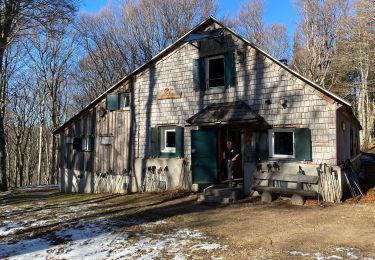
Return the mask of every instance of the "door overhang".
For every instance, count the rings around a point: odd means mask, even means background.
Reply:
[[[264,118],[259,115],[253,111],[251,109],[245,102],[241,101],[237,101],[235,102],[215,103],[207,106],[196,114],[186,120],[190,125],[203,126],[216,126],[232,124],[245,124],[264,125]]]

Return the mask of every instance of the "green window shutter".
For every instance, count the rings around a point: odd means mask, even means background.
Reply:
[[[106,97],[106,109],[109,110],[113,111],[114,110],[118,110],[119,108],[119,94],[117,93],[108,93]]]
[[[225,53],[224,58],[224,63],[225,69],[224,73],[225,87],[227,88],[233,86],[234,86],[235,71],[235,67],[233,55],[233,52],[229,51],[230,52]]]
[[[87,138],[88,146],[87,144],[88,150],[89,151],[93,151],[94,149],[94,139],[93,137],[89,137]]]
[[[204,59],[202,58],[198,58],[200,59],[194,59],[193,62],[193,86],[195,91],[202,91],[206,90],[205,74]]]
[[[268,147],[268,130],[262,132],[258,132],[258,138],[256,141],[256,159],[259,160],[268,160],[269,156]]]
[[[76,150],[81,151],[82,149],[82,138],[74,138],[73,141],[73,149]]]
[[[311,161],[312,159],[311,138],[311,133],[310,129],[306,128],[297,128],[294,130],[295,146],[295,157],[297,160],[304,161]]]
[[[181,159],[184,155],[184,129],[183,127],[177,126],[176,129],[176,157],[181,157]]]
[[[151,131],[150,144],[150,156],[153,157],[158,157],[160,154],[160,129],[157,127],[153,128],[151,128],[150,133]]]

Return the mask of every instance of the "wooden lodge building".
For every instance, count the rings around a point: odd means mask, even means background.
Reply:
[[[317,175],[316,167],[324,162],[340,171],[340,165],[345,159],[357,160],[359,153],[359,133],[361,127],[352,110],[350,103],[305,78],[213,18],[209,17],[177,41],[111,87],[82,110],[53,132],[60,137],[59,164],[61,189],[66,192],[98,193],[102,192],[121,193],[181,188],[190,190],[225,180],[222,155],[227,141],[231,140],[240,155],[236,163],[235,179],[244,180],[245,191],[249,191],[253,172],[266,169],[270,163],[278,163],[280,172],[297,173],[300,165],[307,175]],[[149,185],[155,182],[156,175],[160,179],[157,185]]]

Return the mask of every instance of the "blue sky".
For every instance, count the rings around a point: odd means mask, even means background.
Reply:
[[[266,4],[265,11],[265,21],[267,24],[275,22],[282,23],[286,25],[288,29],[288,33],[291,38],[295,29],[298,17],[294,9],[293,0],[265,0]],[[218,17],[228,14],[230,16],[231,16],[237,13],[240,6],[245,0],[219,0],[219,5],[220,7]],[[106,6],[109,0],[83,0],[83,3],[81,7],[81,11],[93,13],[97,13],[102,7]]]

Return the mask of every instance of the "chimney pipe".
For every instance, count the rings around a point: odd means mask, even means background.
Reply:
[[[286,59],[281,59],[278,61],[284,64],[284,65],[288,66],[288,60]]]

